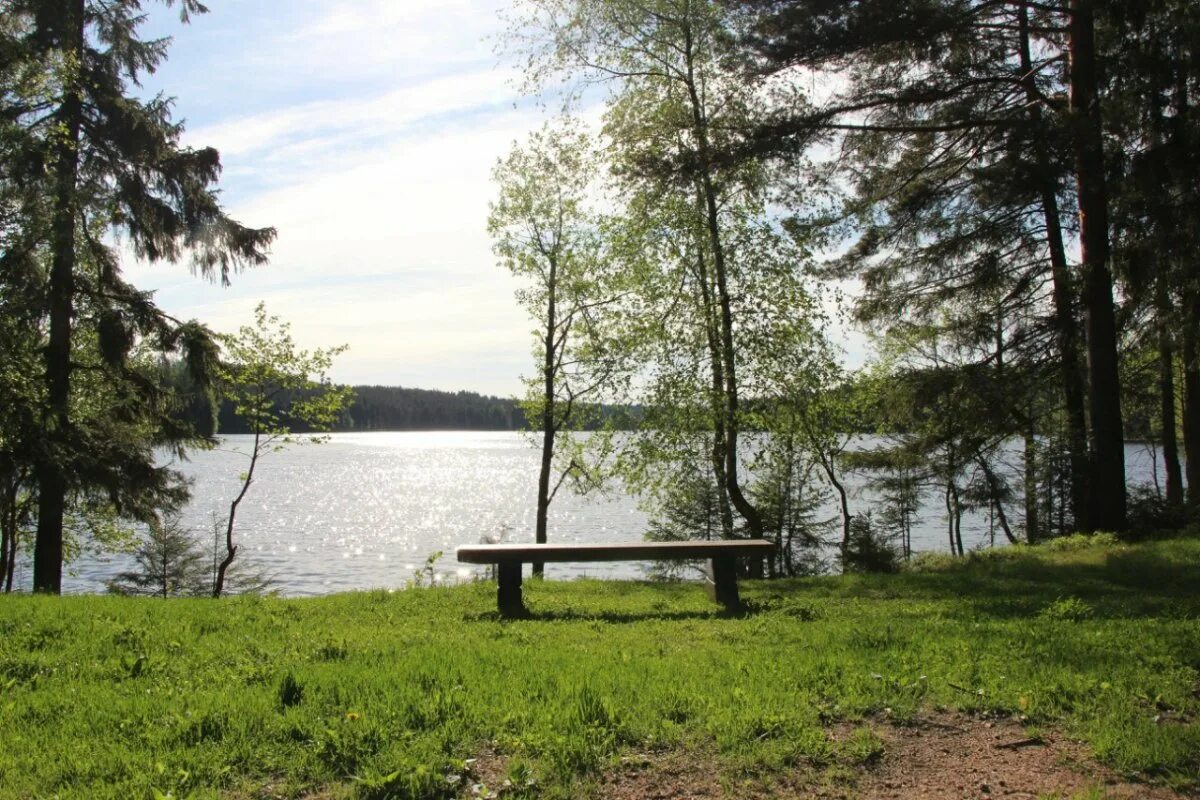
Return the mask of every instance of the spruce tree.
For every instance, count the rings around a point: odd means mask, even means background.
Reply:
[[[193,270],[224,282],[239,267],[264,263],[274,229],[251,229],[236,223],[221,210],[214,186],[220,172],[219,154],[212,148],[193,149],[180,145],[181,124],[172,121],[169,97],[142,99],[133,94],[140,78],[163,62],[169,41],[138,38],[147,3],[137,0],[10,0],[3,8],[12,28],[8,51],[40,79],[26,96],[5,95],[5,116],[22,128],[22,149],[5,152],[6,166],[23,175],[33,193],[20,219],[30,240],[45,250],[46,271],[40,308],[47,336],[43,351],[41,440],[31,457],[38,499],[34,571],[34,590],[58,593],[61,588],[64,518],[73,495],[103,492],[122,514],[150,519],[160,505],[180,502],[183,491],[173,474],[154,465],[153,446],[180,446],[192,433],[170,422],[169,399],[130,358],[136,346],[182,352],[201,377],[211,366],[217,349],[202,326],[178,323],[157,309],[150,296],[122,280],[119,255],[110,242],[112,233],[143,260],[175,262],[190,254]],[[81,409],[80,361],[99,376],[121,432],[90,430],[75,418],[104,419]],[[179,2],[181,21],[207,9],[195,0]]]

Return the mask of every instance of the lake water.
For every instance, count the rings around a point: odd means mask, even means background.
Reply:
[[[454,547],[504,535],[505,542],[533,541],[539,451],[522,434],[509,432],[397,432],[334,435],[325,444],[297,446],[261,458],[254,482],[240,508],[237,523],[238,556],[274,576],[277,588],[285,595],[310,595],[358,589],[403,587],[432,553],[444,553],[434,566],[439,582],[466,580],[485,569],[456,563]],[[634,498],[618,492],[599,498],[579,498],[563,489],[550,507],[549,540],[557,542],[640,541],[648,519]],[[194,480],[193,499],[182,517],[186,526],[211,533],[213,518],[223,517],[246,469],[249,437],[229,436],[217,450],[197,453],[178,467]],[[125,556],[87,556],[70,566],[63,590],[74,592],[103,591],[104,582],[127,564]],[[644,577],[645,565],[631,563],[547,564],[547,577]],[[939,498],[931,497],[914,536],[914,550],[949,550]],[[968,550],[991,545],[991,528],[986,513],[964,516],[963,539]],[[1130,476],[1149,483],[1153,461],[1146,448],[1130,444],[1127,449]],[[848,475],[847,483],[858,495],[851,512],[866,510],[860,479]],[[19,577],[18,584],[28,586],[28,574]],[[1020,509],[1009,512],[1016,522]],[[831,502],[828,517],[837,514]]]

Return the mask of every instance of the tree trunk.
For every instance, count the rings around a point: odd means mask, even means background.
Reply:
[[[1186,495],[1188,504],[1195,508],[1200,508],[1200,341],[1200,294],[1191,294],[1185,301],[1185,322],[1182,335],[1183,365],[1183,411],[1182,415],[1187,489]]]
[[[547,542],[547,526],[550,501],[550,484],[556,428],[555,411],[556,345],[557,321],[557,258],[551,254],[548,258],[547,302],[546,307],[546,327],[543,345],[543,369],[542,448],[539,474],[535,536],[535,542],[541,544]],[[532,567],[533,576],[540,577],[544,576],[544,562],[533,562]]]
[[[8,570],[10,543],[16,534],[15,513],[15,503],[16,499],[14,488],[16,484],[15,478],[10,481],[6,480],[4,487],[4,502],[0,504],[0,547],[0,586]]]
[[[1031,54],[1027,3],[1022,3],[1019,12],[1020,55],[1022,81],[1025,91],[1030,122],[1034,130],[1035,153],[1040,181],[1041,200],[1052,279],[1053,323],[1060,361],[1060,370],[1067,421],[1067,436],[1071,475],[1071,510],[1078,526],[1087,527],[1089,468],[1085,404],[1086,382],[1081,364],[1078,329],[1074,299],[1074,283],[1067,260],[1053,170],[1046,143],[1047,135],[1039,97],[1036,90]]]
[[[16,558],[19,539],[15,534],[10,540],[8,544],[8,553],[6,567],[2,576],[4,583],[4,593],[11,593],[13,589],[13,584]]]
[[[1126,526],[1126,507],[1123,430],[1117,351],[1117,333],[1113,295],[1113,281],[1109,268],[1108,213],[1100,102],[1097,90],[1093,0],[1070,0],[1069,56],[1070,60],[1070,106],[1073,126],[1082,269],[1082,297],[1085,320],[1089,382],[1088,400],[1093,464],[1087,528],[1123,531]]]
[[[14,524],[12,535],[7,543],[7,554],[5,566],[3,573],[0,573],[0,577],[3,581],[5,593],[11,593],[13,589],[13,584],[15,568],[15,563],[18,550],[19,540],[19,534]]]
[[[818,457],[830,483],[834,488],[838,495],[842,521],[843,536],[841,546],[841,552],[844,559],[848,549],[850,537],[852,516],[849,511],[848,500],[848,494],[844,486],[836,476],[832,462],[825,454],[821,453]]]
[[[238,547],[233,542],[233,535],[237,510],[252,482],[255,469],[260,452],[261,440],[261,430],[255,430],[251,459],[243,484],[238,494],[231,503],[225,533],[226,554],[217,568],[212,595],[215,599],[221,597],[224,587],[227,570],[234,561]]]
[[[1037,541],[1040,535],[1039,504],[1038,490],[1036,442],[1033,418],[1031,414],[1024,438],[1024,489],[1025,527],[1026,541],[1031,544]]]
[[[722,526],[723,539],[732,539],[734,534],[732,512],[727,486],[725,463],[728,444],[724,416],[722,412],[724,392],[724,374],[715,317],[711,281],[704,256],[701,252],[696,259],[698,283],[700,287],[706,342],[708,350],[711,376],[711,402],[713,417],[713,446],[711,450],[711,464],[717,488],[718,509]],[[704,210],[702,190],[697,197],[701,214]]]
[[[1174,383],[1175,353],[1165,321],[1159,320],[1159,382],[1160,404],[1160,426],[1162,430],[1162,449],[1166,475],[1166,502],[1169,507],[1178,508],[1184,503],[1183,479],[1178,449],[1175,387]]]
[[[5,495],[3,507],[3,517],[0,521],[0,584],[6,584],[5,578],[11,573],[11,565],[15,555],[16,547],[18,514],[17,509],[17,496],[19,484],[14,474],[5,487]],[[11,591],[7,587],[4,591]]]
[[[1200,509],[1200,347],[1197,340],[1200,335],[1200,293],[1194,284],[1185,290],[1182,303],[1183,397],[1182,422],[1185,455],[1186,501],[1194,509]],[[1175,112],[1172,128],[1174,144],[1185,148],[1192,130],[1188,125],[1192,115],[1189,93],[1189,68],[1194,72],[1197,56],[1193,48],[1190,64],[1179,56],[1176,63]],[[1200,266],[1194,252],[1185,252],[1182,273],[1193,276],[1200,274]],[[1196,190],[1194,180],[1188,193],[1194,201]]]
[[[76,263],[75,238],[77,223],[76,193],[83,108],[79,72],[84,46],[84,0],[70,0],[64,7],[62,54],[75,62],[74,73],[64,91],[58,119],[62,127],[62,138],[55,152],[55,186],[51,237],[52,261],[48,287],[49,323],[48,341],[44,353],[47,406],[43,420],[46,436],[36,468],[38,491],[38,520],[34,554],[34,592],[61,593],[63,554],[63,527],[66,503],[67,483],[63,460],[67,456],[70,419],[71,350],[75,267]]]
[[[545,427],[543,431],[541,462],[539,471],[535,534],[535,541],[540,544],[547,542],[548,509],[550,504],[549,491],[553,454],[553,439],[554,435],[552,427]],[[533,562],[532,566],[533,576],[540,577],[544,576],[544,562]],[[548,422],[544,416],[543,421],[544,426]]]
[[[712,175],[711,157],[704,106],[699,94],[693,69],[694,45],[689,27],[685,32],[685,56],[687,63],[686,87],[690,101],[692,121],[699,160],[699,178],[705,205],[705,217],[712,255],[720,314],[721,352],[725,383],[723,400],[727,443],[725,457],[726,486],[730,501],[746,522],[752,538],[763,538],[762,516],[745,496],[740,485],[738,470],[738,444],[740,420],[739,398],[734,341],[732,303],[728,284],[723,242],[719,223],[717,194]],[[760,559],[751,559],[751,577],[761,577],[762,563]]]
[[[954,532],[959,557],[965,556],[965,551],[962,539],[962,521],[963,509],[957,491],[957,487],[955,487],[954,496],[954,505],[955,509],[954,524]]]
[[[948,534],[949,544],[952,555],[958,555],[956,544],[954,524],[954,509],[952,501],[952,481],[947,481],[945,488],[944,498],[944,502],[947,513]]]
[[[998,477],[982,455],[977,461],[984,475],[996,511],[997,519],[1005,536],[1011,545],[1019,543],[1012,531],[1000,497],[1000,489]]]

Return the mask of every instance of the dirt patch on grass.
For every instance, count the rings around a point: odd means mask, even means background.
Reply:
[[[1129,782],[1094,761],[1084,746],[1053,733],[1043,733],[1031,738],[1023,726],[1015,720],[980,720],[960,715],[933,716],[910,726],[872,725],[884,744],[884,754],[877,766],[860,771],[856,787],[861,797],[885,800],[960,800],[964,798],[1039,798],[1047,796],[1101,798],[1108,800],[1175,800],[1184,796],[1161,787]]]
[[[623,758],[621,766],[599,776],[593,797],[620,800],[695,800],[781,798],[792,800],[972,800],[984,799],[1037,800],[1048,798],[1095,800],[1175,800],[1200,796],[1128,781],[1094,762],[1083,746],[1053,733],[1033,737],[1015,720],[984,720],[958,715],[936,715],[902,726],[881,722],[837,725],[828,733],[842,755],[834,765],[760,777],[732,777],[698,760],[696,754],[668,753]],[[863,741],[879,743],[877,748],[861,746]]]

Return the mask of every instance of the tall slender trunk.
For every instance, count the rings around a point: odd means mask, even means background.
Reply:
[[[1042,467],[1042,471],[1045,478],[1045,525],[1040,534],[1045,538],[1050,538],[1055,534],[1056,493],[1057,469],[1056,465],[1057,454],[1050,450],[1044,451],[1045,458]],[[1061,533],[1061,511],[1060,520],[1057,532]]]
[[[253,480],[254,474],[261,448],[262,434],[256,423],[250,463],[244,478],[242,486],[238,494],[231,503],[225,531],[225,538],[226,554],[217,567],[212,594],[213,598],[219,598],[223,594],[227,571],[235,559],[238,548],[233,541],[233,536],[237,511]]]
[[[710,452],[711,465],[717,489],[718,510],[722,526],[723,539],[732,539],[734,534],[732,513],[726,479],[726,451],[728,446],[724,416],[722,412],[724,391],[724,373],[718,337],[712,286],[707,263],[701,250],[696,258],[697,277],[701,292],[702,308],[711,375],[711,399],[710,404],[713,408],[713,445]],[[703,214],[703,195],[699,194],[700,210]]]
[[[1186,503],[1195,509],[1200,508],[1200,342],[1200,292],[1193,286],[1185,291],[1182,301],[1182,369],[1183,391],[1182,423],[1185,457]],[[1172,127],[1174,143],[1181,147],[1185,146],[1191,130],[1189,123],[1193,115],[1189,94],[1189,68],[1193,73],[1196,67],[1197,54],[1193,48],[1190,64],[1179,55],[1176,66],[1175,111]],[[1187,252],[1181,255],[1185,260],[1181,265],[1183,274],[1200,274],[1200,265],[1194,252]],[[1190,185],[1185,182],[1187,197],[1195,201],[1197,191],[1194,178]]]
[[[547,542],[548,511],[550,503],[550,484],[556,428],[555,409],[555,383],[557,348],[556,344],[557,324],[557,258],[551,253],[548,257],[548,268],[546,319],[546,326],[543,345],[542,449],[538,483],[535,540],[539,544]],[[544,562],[534,562],[532,566],[533,575],[540,577],[544,575]]]
[[[1031,414],[1024,436],[1024,490],[1025,528],[1026,542],[1031,543],[1036,542],[1040,535],[1038,484],[1037,470],[1038,470],[1037,448],[1034,423]]]
[[[1086,383],[1080,356],[1079,333],[1074,300],[1075,288],[1066,256],[1056,184],[1053,178],[1053,169],[1046,142],[1047,134],[1039,98],[1036,89],[1032,62],[1027,4],[1022,3],[1019,12],[1020,60],[1030,122],[1034,131],[1034,145],[1040,183],[1041,202],[1046,233],[1046,242],[1051,265],[1052,297],[1054,308],[1053,323],[1059,355],[1064,404],[1067,418],[1067,437],[1071,476],[1071,510],[1078,526],[1087,527],[1089,472],[1087,421],[1085,409]]]
[[[903,554],[906,561],[912,557],[912,530],[920,491],[917,485],[917,481],[908,467],[901,467],[902,497]]]
[[[19,539],[17,536],[13,536],[8,543],[9,548],[6,566],[2,577],[4,584],[4,593],[11,593],[13,589],[16,556]]]
[[[70,425],[71,350],[75,268],[76,264],[75,236],[77,224],[76,192],[79,166],[79,149],[83,116],[81,62],[84,49],[84,0],[71,0],[65,7],[63,54],[70,70],[58,116],[62,138],[55,151],[53,214],[51,238],[52,262],[48,285],[49,325],[48,340],[44,355],[47,396],[43,421],[46,437],[36,468],[38,491],[38,520],[34,554],[34,591],[61,593],[63,553],[63,526],[66,502],[67,482],[63,460],[66,454]]]
[[[832,460],[826,453],[818,453],[818,458],[825,473],[830,483],[838,494],[839,505],[842,522],[842,533],[841,552],[844,559],[847,552],[850,540],[852,517],[849,510],[848,499],[848,493],[843,484],[837,477]]]
[[[738,446],[740,419],[739,393],[733,332],[734,324],[724,247],[719,223],[717,193],[712,174],[711,157],[704,106],[698,92],[694,70],[694,44],[689,27],[685,31],[685,56],[687,64],[686,89],[688,93],[699,162],[699,178],[705,205],[706,223],[712,255],[720,314],[721,352],[725,383],[723,397],[727,443],[725,457],[726,487],[731,503],[746,522],[752,538],[763,538],[763,526],[760,512],[745,496],[738,476]],[[751,577],[761,577],[762,560],[751,559]]]
[[[947,516],[948,533],[949,543],[952,555],[958,555],[955,536],[954,515],[954,507],[952,499],[953,480],[948,480],[945,487],[944,500]]]
[[[1088,399],[1093,465],[1087,528],[1120,531],[1126,528],[1126,506],[1123,429],[1117,350],[1117,336],[1112,277],[1109,267],[1109,228],[1100,100],[1097,90],[1093,0],[1069,0],[1071,18],[1069,31],[1070,85],[1069,99],[1072,118],[1080,230],[1080,247],[1082,266],[1082,303],[1084,311],[1089,381]]]
[[[962,539],[962,518],[964,511],[958,492],[957,487],[952,484],[954,491],[954,507],[955,511],[954,520],[954,534],[959,556],[965,556],[965,551]]]
[[[0,577],[3,581],[4,589],[4,593],[11,593],[13,589],[15,566],[19,542],[19,532],[14,523],[13,533],[8,542],[7,556],[4,570]]]
[[[1200,341],[1200,293],[1192,293],[1185,300],[1185,320],[1182,337],[1183,377],[1183,400],[1182,423],[1185,454],[1185,472],[1187,484],[1186,498],[1190,506],[1200,509]]]
[[[997,519],[1006,538],[1012,544],[1017,544],[1018,540],[1013,533],[1001,499],[1001,490],[999,478],[985,458],[981,456],[976,460],[983,473],[995,508]]]
[[[1159,382],[1160,404],[1160,426],[1162,430],[1162,449],[1166,475],[1166,502],[1168,506],[1178,508],[1184,503],[1183,477],[1179,456],[1177,436],[1176,402],[1174,378],[1175,366],[1175,350],[1165,320],[1159,319]],[[1160,315],[1165,310],[1160,307]]]
[[[5,492],[4,502],[0,506],[0,544],[0,584],[4,583],[3,578],[7,573],[10,546],[10,542],[15,536],[15,516],[13,512],[15,504],[15,493],[11,492],[7,484],[4,488]]]
[[[12,573],[12,565],[15,558],[18,530],[19,511],[18,506],[18,494],[19,482],[15,474],[6,480],[4,488],[5,495],[2,507],[3,517],[0,521],[0,585],[11,584],[5,579]],[[11,591],[10,585],[3,591]]]

